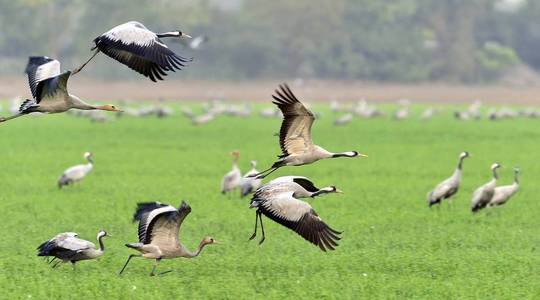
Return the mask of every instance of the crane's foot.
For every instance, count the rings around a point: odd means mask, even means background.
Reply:
[[[253,233],[251,237],[250,236],[249,240],[253,240],[256,236],[256,233]]]
[[[259,245],[260,245],[265,241],[265,237],[264,237],[259,241]]]

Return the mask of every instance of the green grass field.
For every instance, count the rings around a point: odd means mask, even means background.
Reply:
[[[319,186],[335,185],[345,193],[308,200],[323,219],[334,228],[345,231],[337,251],[324,253],[291,231],[265,218],[266,240],[262,246],[248,239],[253,231],[255,211],[248,209],[249,199],[229,199],[218,192],[221,178],[230,168],[230,150],[240,149],[242,171],[248,170],[250,159],[256,159],[263,170],[280,153],[275,134],[279,130],[280,120],[221,117],[206,126],[194,127],[179,114],[167,119],[126,117],[114,122],[99,124],[66,115],[21,118],[1,125],[0,202],[3,229],[0,244],[0,298],[7,299],[154,299],[204,298],[263,299],[276,298],[435,299],[496,298],[515,299],[540,297],[540,204],[539,199],[540,165],[539,161],[540,121],[527,119],[458,122],[452,119],[449,111],[429,121],[421,121],[416,118],[398,122],[389,119],[355,120],[348,126],[334,128],[330,112],[323,110],[325,116],[314,125],[314,142],[334,151],[356,150],[368,154],[369,158],[325,160],[309,166],[283,168],[270,176],[306,175]],[[196,259],[162,260],[158,270],[174,270],[165,276],[149,277],[153,261],[134,258],[122,277],[117,275],[128,255],[135,252],[123,245],[137,240],[136,225],[130,222],[136,202],[159,201],[177,206],[183,198],[192,206],[192,212],[183,224],[180,238],[189,249],[195,248],[204,235],[211,235],[225,244],[207,247]],[[83,238],[95,242],[95,235],[102,227],[114,236],[105,240],[106,254],[98,260],[79,263],[75,271],[68,265],[52,270],[35,252],[37,245],[60,232],[75,231]],[[472,190],[490,179],[490,164],[496,161],[502,164],[500,185],[512,182],[512,167],[517,164],[522,170],[521,190],[507,205],[494,211],[473,216],[469,209]],[[474,155],[465,162],[463,184],[451,208],[446,203],[439,209],[428,209],[425,194],[436,184],[451,174],[463,149]],[[94,171],[78,185],[58,190],[55,182],[65,168],[82,162],[83,151],[93,151],[95,162]]]

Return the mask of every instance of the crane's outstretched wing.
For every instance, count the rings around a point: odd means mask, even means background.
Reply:
[[[176,54],[172,51],[160,40],[156,34],[137,22],[129,22],[117,26],[106,32],[94,39],[95,45],[101,52],[125,65],[155,82],[156,80],[163,80],[162,76],[166,76],[168,71],[180,70],[185,64],[193,59],[185,58]]]
[[[28,76],[29,86],[34,99],[37,97],[36,90],[39,82],[49,78],[55,77],[60,75],[60,61],[44,56],[30,56],[26,67],[25,72]]]
[[[294,153],[300,153],[313,145],[311,134],[311,128],[315,118],[312,112],[305,107],[294,95],[286,84],[284,84],[279,86],[280,90],[275,90],[276,95],[271,96],[275,99],[272,103],[276,104],[281,111],[284,117],[280,131],[280,144],[282,151],[282,155],[279,157],[285,157]]]
[[[266,216],[276,222],[296,232],[306,240],[317,246],[324,252],[328,249],[333,250],[338,246],[337,242],[341,233],[331,228],[325,223],[321,219],[308,203],[292,197],[292,192],[285,192],[277,195],[270,200],[261,201],[258,209]]]
[[[139,221],[139,241],[144,244],[156,243],[157,244],[168,244],[177,245],[179,238],[178,236],[180,227],[184,219],[191,211],[190,206],[183,200],[179,210],[170,205],[162,204],[158,202],[144,203],[139,203],[137,210],[134,216],[134,221]]]
[[[68,94],[67,87],[67,82],[71,74],[71,71],[67,71],[59,75],[38,82],[36,88],[36,103],[40,103],[42,101],[56,101],[60,98],[62,101],[66,100],[65,94],[66,95]]]

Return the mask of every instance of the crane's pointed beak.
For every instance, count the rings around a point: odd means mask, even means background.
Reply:
[[[358,157],[368,157],[368,155],[360,153],[358,153]]]
[[[338,189],[337,188],[335,192],[338,193],[342,194],[344,192],[342,190]]]
[[[192,38],[193,37],[187,34],[183,33],[182,34],[181,36],[184,37],[188,38]]]
[[[213,243],[214,244],[222,245],[223,243],[216,240],[214,240]]]

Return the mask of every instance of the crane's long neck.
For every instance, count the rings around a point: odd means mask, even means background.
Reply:
[[[93,159],[89,156],[90,157],[87,157],[88,164],[91,166],[92,166],[94,162],[93,163]]]
[[[166,37],[180,37],[181,35],[179,31],[172,31],[170,32],[166,32],[157,34],[157,35],[159,38]]]
[[[519,172],[515,172],[514,175],[514,184],[519,185],[519,177],[518,179]]]
[[[354,151],[346,151],[348,152],[335,153],[331,153],[331,157],[333,158],[342,157],[354,157],[358,156],[358,152]]]
[[[335,192],[335,188],[331,187],[324,187],[317,191],[313,193],[312,193],[310,197],[314,198],[314,197],[329,193]]]
[[[463,162],[465,157],[463,156],[464,157],[460,157],[460,159],[459,159],[457,168],[458,170],[462,170],[463,166]]]
[[[498,180],[497,168],[494,168],[493,171],[493,180],[496,180],[494,181]]]
[[[187,251],[186,250],[187,254],[186,256],[191,258],[199,256],[202,251],[202,250],[206,245],[206,244],[203,239],[200,243],[195,252],[192,252],[188,250]]]
[[[85,102],[76,96],[69,94],[69,97],[73,105],[73,107],[78,109],[85,110],[93,110],[97,109],[96,107],[89,104]]]
[[[98,236],[98,241],[100,248],[99,246],[99,251],[103,252],[105,249],[103,241],[103,237],[105,236],[99,235]]]

